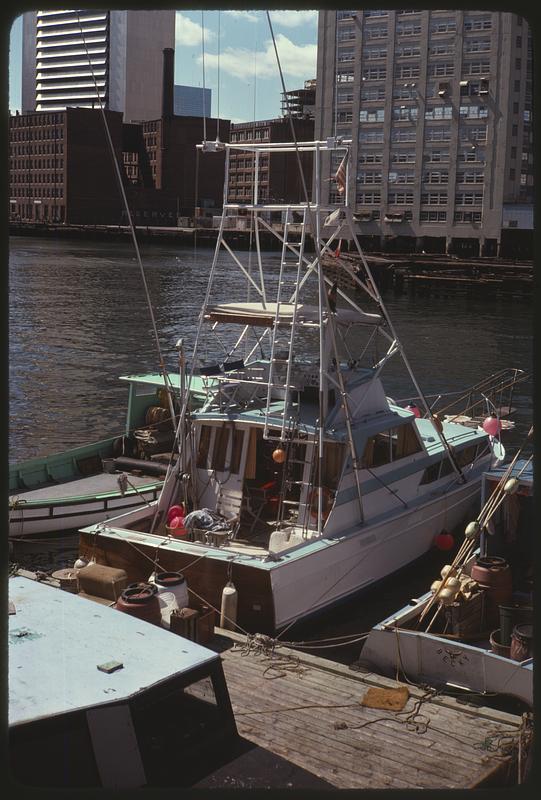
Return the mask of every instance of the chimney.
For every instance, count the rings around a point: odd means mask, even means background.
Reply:
[[[174,114],[174,48],[165,48],[163,51],[163,74],[162,97],[162,117],[172,117]]]

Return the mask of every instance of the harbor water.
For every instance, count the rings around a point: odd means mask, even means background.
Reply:
[[[123,433],[128,388],[118,376],[160,371],[157,346],[140,269],[130,242],[91,242],[11,237],[9,249],[9,462],[14,463]],[[532,370],[532,299],[522,293],[462,290],[443,287],[429,294],[398,294],[390,289],[383,298],[421,389],[429,395],[464,389],[505,366]],[[151,244],[140,248],[161,351],[168,370],[178,371],[177,340],[182,337],[188,361],[194,343],[198,317],[206,289],[213,250]],[[445,555],[432,552],[416,567],[405,571],[400,582],[393,578],[370,592],[369,602],[352,600],[309,626],[310,638],[365,629],[428,588]],[[73,564],[76,554],[76,537],[22,545],[13,557],[19,565],[49,571]],[[503,443],[511,455],[524,440],[532,421],[532,382],[520,383],[513,397],[515,430],[503,433]],[[225,302],[246,298],[246,282],[228,254],[223,252],[218,262],[219,290],[213,300]],[[382,375],[387,395],[400,402],[416,392],[398,359]],[[277,275],[280,253],[266,253],[263,268]],[[241,258],[247,269],[257,270],[255,258],[245,251]]]

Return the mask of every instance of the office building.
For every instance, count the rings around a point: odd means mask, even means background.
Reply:
[[[533,224],[532,41],[527,20],[513,13],[487,10],[326,10],[319,13],[317,85],[315,139],[336,136],[351,140],[348,182],[350,203],[354,205],[361,234],[370,245],[387,249],[419,249],[475,255],[497,255],[531,241]],[[322,188],[331,200],[341,202],[335,183],[322,181]],[[342,157],[338,154],[325,165],[325,176],[332,178]]]
[[[22,89],[22,111],[59,112],[69,107],[98,108],[100,99],[106,109],[122,112],[125,122],[154,119],[160,116],[162,107],[162,77],[163,49],[175,47],[175,10],[140,11],[136,10],[111,11],[87,10],[39,10],[23,14]]]
[[[211,114],[211,89],[199,87],[180,85],[176,84],[174,87],[174,114],[180,116],[209,117]]]

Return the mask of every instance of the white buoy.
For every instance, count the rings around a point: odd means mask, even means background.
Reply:
[[[75,562],[74,564],[74,568],[75,570],[79,570],[87,566],[88,562],[83,558],[79,557]]]
[[[237,615],[238,595],[237,591],[233,583],[229,581],[224,588],[222,594],[220,618],[220,627],[227,629],[233,630],[236,626]]]

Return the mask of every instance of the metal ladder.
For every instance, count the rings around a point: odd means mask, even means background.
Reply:
[[[276,299],[276,308],[272,332],[271,348],[268,381],[268,387],[264,430],[263,435],[265,439],[285,440],[292,402],[291,394],[295,387],[291,382],[291,374],[294,351],[294,344],[297,321],[298,301],[298,289],[301,277],[305,244],[307,208],[302,210],[302,219],[297,223],[293,221],[291,207],[287,206],[284,224],[281,260]],[[272,403],[273,389],[278,387],[284,389],[282,421],[279,427],[279,434],[275,433],[277,426],[269,423],[270,408]],[[280,309],[283,304],[294,304],[292,320],[285,322],[280,320]],[[292,241],[291,225],[301,225],[300,240]],[[275,383],[279,369],[284,364],[287,369],[284,383]],[[286,270],[292,267],[296,268],[295,277],[286,277]],[[296,260],[292,260],[291,255],[296,256]]]

